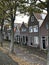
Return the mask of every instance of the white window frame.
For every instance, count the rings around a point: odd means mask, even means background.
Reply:
[[[38,32],[38,25],[36,25],[34,26],[33,27],[34,32]]]
[[[22,28],[22,32],[25,32],[26,30],[26,28]]]
[[[29,28],[29,32],[32,33],[33,31],[33,26],[30,26]]]

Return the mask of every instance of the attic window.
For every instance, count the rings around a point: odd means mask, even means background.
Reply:
[[[31,22],[34,22],[34,16],[31,17]]]

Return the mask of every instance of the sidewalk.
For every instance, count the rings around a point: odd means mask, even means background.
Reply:
[[[4,53],[0,50],[0,65],[18,65],[18,63],[14,62],[8,55]]]

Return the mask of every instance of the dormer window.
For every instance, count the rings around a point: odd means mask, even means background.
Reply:
[[[34,32],[38,32],[38,26],[36,25],[37,26],[33,26],[33,28]]]
[[[30,26],[29,28],[29,32],[33,32],[33,26]]]
[[[22,28],[22,32],[25,32],[27,30],[24,28]]]

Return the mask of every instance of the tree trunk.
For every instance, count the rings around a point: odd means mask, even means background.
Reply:
[[[3,47],[3,30],[4,18],[1,23],[1,47]]]
[[[11,23],[11,40],[10,49],[10,53],[13,53],[14,49],[14,19]]]

